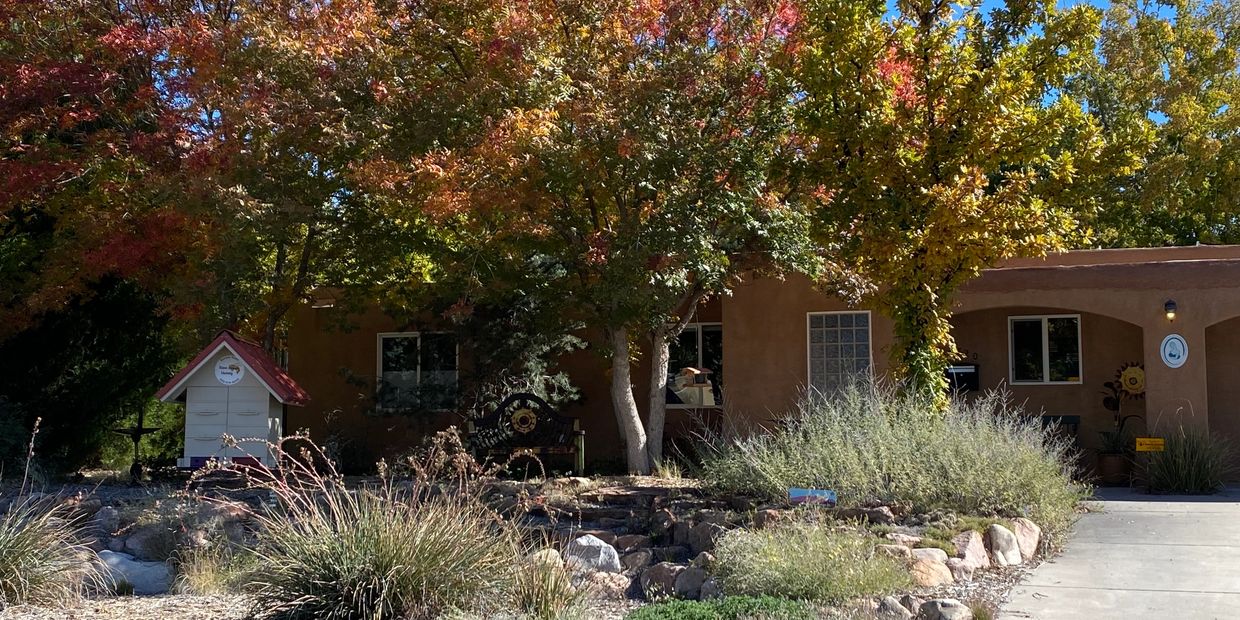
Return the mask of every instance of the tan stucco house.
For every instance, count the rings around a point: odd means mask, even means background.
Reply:
[[[1144,365],[1145,398],[1124,402],[1122,413],[1142,415],[1151,429],[1194,425],[1240,440],[1240,246],[1198,246],[1169,248],[1072,251],[1043,259],[1010,261],[972,281],[958,296],[953,323],[963,370],[976,369],[976,382],[981,389],[1004,387],[1030,411],[1079,420],[1078,440],[1084,448],[1095,447],[1099,431],[1111,428],[1114,413],[1103,406],[1103,387],[1124,365]],[[806,279],[750,280],[730,296],[705,303],[675,348],[667,392],[671,436],[692,417],[768,420],[788,411],[808,387],[828,391],[857,371],[885,375],[892,345],[892,322],[878,311],[849,305],[815,290]],[[407,449],[426,433],[456,422],[450,413],[412,418],[373,414],[379,401],[399,397],[405,387],[452,384],[462,364],[455,341],[428,324],[398,324],[374,310],[349,317],[350,330],[335,329],[341,318],[326,307],[300,309],[288,337],[288,372],[313,397],[305,406],[287,412],[285,429],[309,428],[313,436],[348,439],[362,460]],[[606,360],[588,349],[566,357],[561,363],[581,389],[584,397],[561,413],[579,418],[587,436],[587,459],[595,465],[619,461],[622,450],[608,396]],[[634,368],[638,403],[646,402],[645,368]],[[680,372],[687,367],[710,371],[704,384]]]

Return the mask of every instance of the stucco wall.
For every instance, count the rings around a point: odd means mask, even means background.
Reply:
[[[1142,351],[1143,341],[1142,329],[1135,325],[1112,318],[1086,312],[1077,313],[1069,309],[1032,306],[1017,306],[962,313],[952,318],[953,334],[964,359],[979,364],[980,384],[983,389],[1003,388],[1009,392],[1015,402],[1022,403],[1028,411],[1050,415],[1081,415],[1081,422],[1078,437],[1083,447],[1094,448],[1098,444],[1099,431],[1111,429],[1112,413],[1103,407],[1103,383],[1114,380],[1116,371],[1127,362],[1144,362]],[[1041,385],[1010,384],[1008,317],[1045,314],[1081,314],[1081,384]],[[1123,414],[1145,415],[1145,400],[1124,400],[1122,407]],[[1138,433],[1143,427],[1139,420],[1131,420],[1127,428]]]
[[[817,312],[866,309],[850,307],[837,298],[816,290],[806,278],[796,276],[785,281],[770,279],[749,280],[737,287],[732,295],[723,300],[724,344],[727,380],[726,411],[729,418],[759,421],[768,420],[790,411],[804,392],[808,379],[807,313]],[[875,310],[871,315],[871,338],[873,367],[877,376],[885,375],[888,369],[892,342],[892,322]]]
[[[365,467],[381,456],[390,458],[418,445],[424,436],[453,424],[462,425],[462,419],[453,413],[409,417],[368,415],[372,402],[371,383],[376,372],[377,333],[437,330],[431,319],[399,323],[373,308],[352,315],[339,308],[317,309],[302,307],[295,312],[288,338],[289,374],[310,393],[311,401],[304,407],[289,407],[284,426],[286,434],[305,428],[317,442],[336,435],[344,440],[343,450],[352,467]],[[558,367],[567,372],[583,395],[581,400],[565,407],[560,414],[581,419],[581,428],[586,431],[586,456],[595,467],[622,467],[623,449],[609,397],[608,361],[601,353],[601,334],[594,332],[582,335],[589,344],[587,349],[570,354],[561,360]],[[648,407],[648,364],[633,364],[634,393],[643,416]],[[693,410],[668,409],[669,436],[693,427]],[[718,299],[701,305],[694,321],[718,323],[723,319]],[[460,365],[465,370],[469,365],[468,347],[463,344]],[[350,375],[365,382],[364,386],[348,379]]]
[[[1210,430],[1229,439],[1235,448],[1240,449],[1240,318],[1234,318],[1206,328],[1207,353],[1207,369],[1209,390],[1210,412]],[[1240,453],[1236,460],[1240,465]]]
[[[456,422],[451,414],[419,416],[378,416],[366,414],[372,404],[372,393],[368,387],[350,382],[350,375],[372,384],[376,370],[377,334],[383,332],[430,330],[430,324],[418,323],[399,324],[375,309],[347,316],[338,308],[317,309],[302,307],[295,312],[288,338],[288,373],[309,393],[311,400],[306,406],[287,408],[284,428],[287,435],[302,429],[309,430],[311,439],[322,444],[332,437],[338,437],[343,460],[348,468],[367,467],[380,457],[390,458],[418,445],[422,437]]]

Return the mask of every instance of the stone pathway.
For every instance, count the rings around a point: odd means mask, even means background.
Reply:
[[[1150,496],[1127,489],[1101,489],[1095,511],[1081,517],[1061,556],[1042,565],[1014,589],[999,616],[1000,620],[1096,620],[1176,617],[1195,620],[1234,618],[1240,613],[1240,487],[1212,496]]]

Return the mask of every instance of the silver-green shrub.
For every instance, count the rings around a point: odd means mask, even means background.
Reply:
[[[804,523],[791,524],[757,530],[731,530],[717,542],[714,572],[726,593],[736,595],[771,596],[828,603],[840,603],[859,597],[885,594],[910,586],[910,577],[899,561],[887,555],[875,553],[872,537],[851,531]]]
[[[717,490],[782,498],[790,487],[810,487],[837,490],[841,506],[876,501],[917,510],[945,509],[967,514],[1029,516],[1053,535],[1063,532],[1072,520],[1076,504],[1087,490],[1071,479],[1072,448],[1068,442],[1042,426],[1040,418],[1010,405],[1003,394],[991,393],[969,402],[954,401],[947,411],[938,411],[930,401],[875,384],[856,384],[831,397],[807,396],[797,410],[769,428],[730,437],[714,433],[703,438],[702,475],[707,484]]]

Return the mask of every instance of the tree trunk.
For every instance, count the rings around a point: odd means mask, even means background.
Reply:
[[[629,473],[645,475],[651,471],[647,450],[647,440],[645,430],[640,419],[637,405],[633,391],[627,329],[617,328],[611,332],[612,346],[612,359],[611,398],[617,420],[626,443],[626,454]]]
[[[669,340],[669,327],[661,326],[651,331],[651,360],[648,422],[647,424],[649,461],[652,466],[660,463],[663,459],[663,440],[666,417],[666,383],[670,357]]]
[[[649,412],[647,426],[649,460],[652,466],[663,461],[663,441],[666,419],[666,383],[670,360],[669,340],[679,335],[693,319],[698,307],[706,293],[695,285],[684,293],[677,305],[677,310],[681,313],[679,319],[673,325],[661,325],[651,331],[651,358],[649,404]]]

